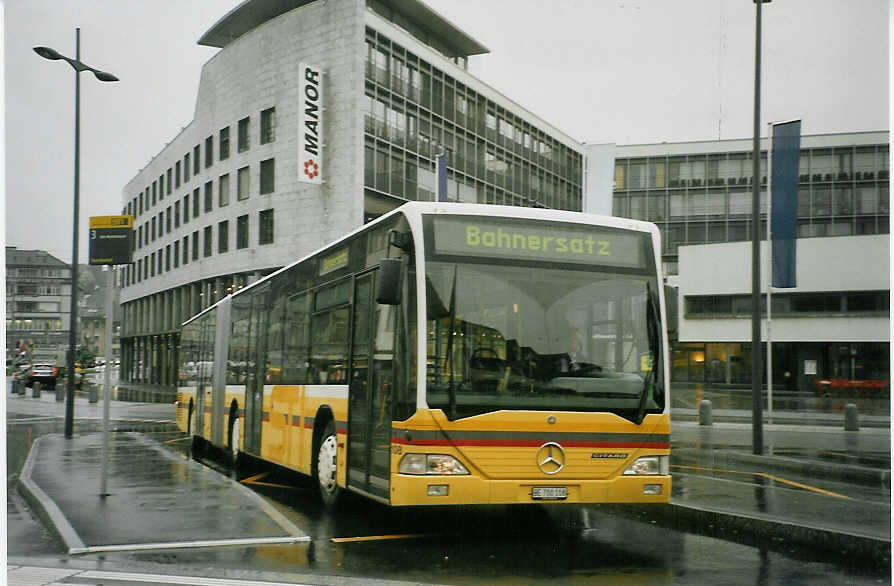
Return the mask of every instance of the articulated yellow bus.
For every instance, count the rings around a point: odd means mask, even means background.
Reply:
[[[534,503],[667,503],[671,485],[669,470],[670,428],[666,329],[657,227],[645,222],[560,211],[486,205],[411,202],[217,303],[182,325],[177,422],[196,442],[232,452],[234,459],[247,455],[316,477],[324,503],[331,508],[347,490],[393,506]]]

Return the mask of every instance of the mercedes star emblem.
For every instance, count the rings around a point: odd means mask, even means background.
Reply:
[[[550,475],[554,475],[564,468],[565,462],[565,454],[563,448],[558,444],[554,442],[549,442],[542,445],[537,452],[537,464],[539,469],[545,474]]]

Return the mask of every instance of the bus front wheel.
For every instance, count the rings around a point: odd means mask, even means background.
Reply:
[[[335,422],[331,420],[325,428],[317,452],[317,476],[322,500],[327,509],[334,509],[339,500],[343,489],[337,485],[337,440]]]

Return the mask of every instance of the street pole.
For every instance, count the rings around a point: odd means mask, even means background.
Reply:
[[[64,434],[67,439],[72,438],[73,426],[75,378],[75,357],[77,338],[78,308],[77,303],[78,265],[79,194],[79,139],[80,135],[79,110],[79,74],[83,71],[91,71],[99,81],[110,82],[119,80],[113,75],[93,68],[80,61],[80,29],[76,27],[76,55],[74,59],[69,58],[48,47],[34,47],[33,50],[42,57],[49,60],[64,60],[75,70],[75,120],[73,220],[70,310],[69,345],[66,363],[67,371],[66,400]]]
[[[115,288],[114,268],[108,264],[103,267],[106,272],[106,291],[105,310],[106,316],[104,337],[105,359],[103,389],[103,420],[102,424],[103,436],[100,497],[105,497],[109,494],[107,490],[109,439],[109,411],[111,391],[112,334]]]
[[[71,277],[69,345],[67,356],[67,375],[64,432],[65,437],[70,439],[73,434],[74,401],[75,389],[75,355],[76,349],[78,316],[77,297],[78,267],[79,194],[79,89],[80,71],[75,67],[75,126],[74,149],[74,188],[73,203],[72,260]],[[76,49],[75,60],[80,62],[80,52],[79,45],[80,29],[76,27]]]
[[[762,370],[761,339],[761,323],[760,256],[760,90],[761,64],[761,7],[765,0],[754,0],[756,8],[755,62],[753,148],[752,161],[752,327],[751,362],[752,399],[753,453],[759,455],[763,453],[762,400],[761,377]]]

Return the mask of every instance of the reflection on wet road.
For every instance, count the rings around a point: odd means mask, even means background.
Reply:
[[[715,538],[681,532],[660,526],[646,518],[632,521],[601,508],[573,509],[537,507],[458,508],[446,510],[396,510],[353,498],[336,516],[323,511],[311,480],[274,470],[264,470],[248,476],[243,484],[262,496],[311,537],[310,543],[138,552],[117,552],[79,557],[78,564],[95,563],[97,568],[127,567],[131,570],[253,578],[263,575],[312,582],[331,580],[331,576],[381,578],[430,583],[475,584],[485,581],[498,584],[599,583],[874,583],[890,581],[889,575],[851,563],[818,559],[807,552],[753,547]],[[50,539],[26,509],[10,504],[7,517],[10,527],[9,556],[63,556],[60,546]],[[9,471],[18,470],[31,442],[41,434],[61,431],[61,420],[32,415],[21,418],[7,429]],[[190,442],[177,433],[150,432],[146,435],[187,458]],[[723,478],[733,499],[737,490],[754,490],[760,483],[750,478]],[[94,430],[97,422],[78,422],[76,433]],[[697,471],[686,470],[693,483],[698,480]],[[231,471],[212,464],[223,475]],[[767,503],[768,511],[780,503]]]

